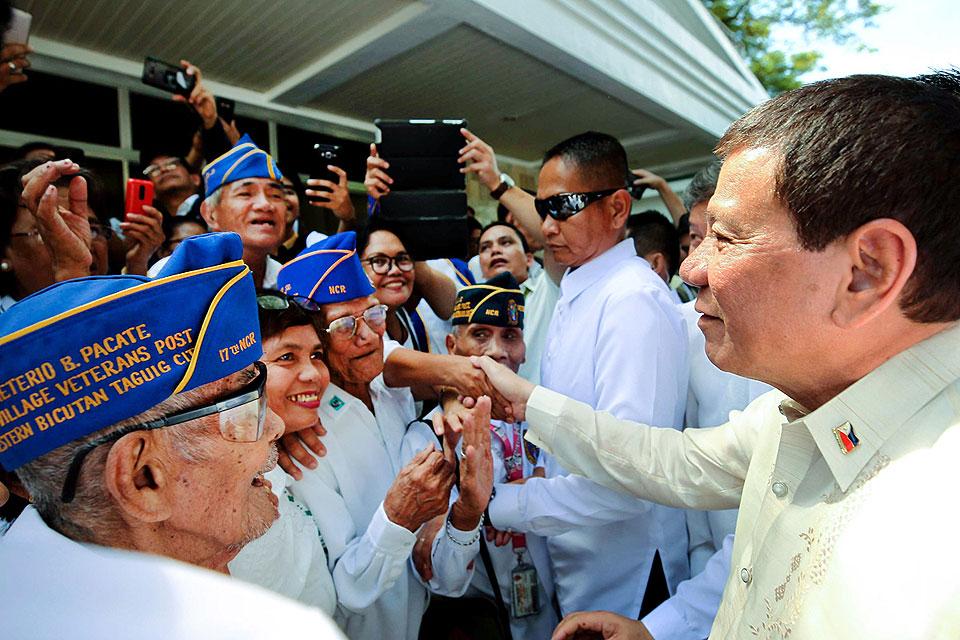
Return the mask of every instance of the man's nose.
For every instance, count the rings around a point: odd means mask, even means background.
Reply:
[[[499,362],[505,362],[508,358],[508,353],[501,340],[497,338],[492,338],[488,344],[484,354],[488,356],[492,359]]]
[[[696,248],[691,250],[686,259],[682,262],[679,272],[683,281],[692,286],[699,287],[707,286],[707,281],[708,265],[711,253],[713,249],[713,243],[709,238],[702,241],[700,245]]]
[[[549,235],[554,235],[559,232],[559,225],[557,221],[550,216],[546,216],[543,220],[541,226],[542,233],[546,236]]]
[[[274,411],[268,408],[265,419],[264,431],[269,443],[278,440],[283,434],[285,428],[282,420]]]

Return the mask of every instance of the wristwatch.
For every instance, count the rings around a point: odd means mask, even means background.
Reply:
[[[498,186],[489,193],[493,199],[499,200],[507,190],[515,185],[514,181],[507,173],[501,173],[499,176],[500,182]]]

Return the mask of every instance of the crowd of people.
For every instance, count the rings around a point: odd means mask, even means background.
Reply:
[[[820,82],[775,97],[735,121],[682,195],[650,171],[628,168],[626,151],[614,136],[590,131],[561,140],[544,154],[535,194],[513,185],[489,143],[465,128],[459,162],[498,202],[498,216],[485,225],[470,214],[469,255],[423,260],[407,250],[403,233],[372,211],[391,193],[391,166],[371,144],[364,177],[369,211],[355,211],[342,167],[328,167],[339,180],[302,179],[220,115],[196,65],[183,62],[196,87],[184,98],[201,123],[188,155],[146,151],[142,176],[154,185],[154,204],[109,221],[99,176],[46,143],[26,144],[0,172],[0,560],[3,637],[258,637],[289,632],[327,638],[625,639],[782,638],[953,638],[960,632],[957,555],[928,539],[958,522],[949,506],[960,406],[960,254],[951,238],[960,218],[960,74],[952,70],[911,79],[866,75]],[[6,46],[0,90],[24,80],[30,49]],[[304,202],[328,207],[340,224],[329,237],[299,223]],[[636,187],[656,190],[670,214],[634,210]],[[910,571],[896,571],[893,558],[909,558]]]

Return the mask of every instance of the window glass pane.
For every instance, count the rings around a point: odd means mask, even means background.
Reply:
[[[0,93],[0,111],[3,128],[37,135],[38,139],[48,136],[93,143],[108,146],[119,146],[119,126],[116,88],[81,81],[30,70],[28,81],[11,87]]]

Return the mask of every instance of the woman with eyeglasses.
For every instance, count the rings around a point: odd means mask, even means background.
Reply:
[[[287,488],[287,476],[278,465],[264,476],[278,498],[280,516],[263,536],[247,544],[229,564],[231,574],[322,610],[332,616],[336,608],[336,590],[329,570],[325,544],[307,507],[296,500]],[[259,317],[263,350],[262,359],[267,368],[266,395],[269,406],[284,422],[284,434],[291,434],[319,425],[318,411],[320,400],[330,381],[329,373],[323,361],[323,341],[316,325],[316,318],[279,292],[265,291],[258,296]]]
[[[436,325],[428,315],[433,314],[443,322],[451,317],[456,296],[456,287],[451,279],[433,268],[427,262],[413,260],[398,235],[384,225],[377,222],[372,222],[358,240],[358,251],[365,270],[376,291],[377,299],[387,307],[386,335],[404,347],[423,352],[447,353],[444,341],[446,332],[430,329]],[[420,304],[423,299],[427,305]]]

